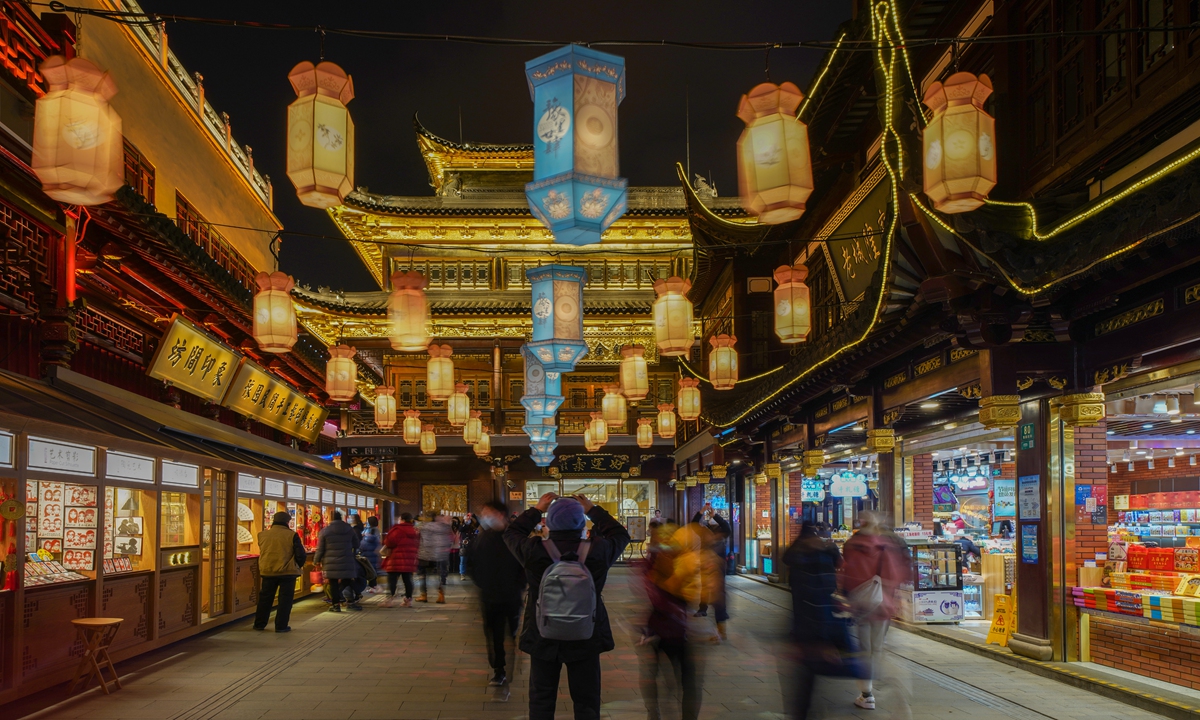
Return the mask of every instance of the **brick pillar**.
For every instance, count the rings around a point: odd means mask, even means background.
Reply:
[[[1076,487],[1089,485],[1095,488],[1104,488],[1105,503],[1111,507],[1111,499],[1108,495],[1109,472],[1106,461],[1107,445],[1106,424],[1103,420],[1093,427],[1078,427],[1074,429],[1074,463]],[[1097,552],[1107,552],[1107,531],[1108,515],[1087,518],[1087,522],[1081,522],[1085,515],[1076,511],[1075,542],[1077,567],[1082,567],[1085,561],[1094,560]]]
[[[925,529],[933,530],[933,459],[931,453],[913,456],[913,518],[915,522],[920,522]]]

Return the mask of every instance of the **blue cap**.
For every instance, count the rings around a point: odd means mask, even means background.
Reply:
[[[582,530],[586,525],[586,516],[581,504],[572,498],[560,498],[552,503],[546,515],[546,524],[551,531],[564,530]]]

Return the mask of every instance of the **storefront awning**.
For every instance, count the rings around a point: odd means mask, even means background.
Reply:
[[[400,500],[376,486],[347,477],[333,465],[321,459],[222,424],[148,399],[65,369],[57,369],[47,383],[0,371],[0,409],[8,413],[78,429],[107,434],[122,439],[142,442],[248,466],[262,472],[309,479],[385,500]]]

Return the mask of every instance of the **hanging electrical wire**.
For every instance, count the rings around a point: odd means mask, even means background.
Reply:
[[[982,36],[955,37],[899,38],[892,43],[882,44],[873,39],[813,41],[806,40],[729,42],[673,40],[613,39],[590,40],[515,38],[330,27],[326,26],[252,21],[151,12],[137,12],[73,6],[55,0],[51,2],[28,2],[33,6],[47,7],[53,12],[89,16],[125,25],[140,26],[158,26],[166,22],[265,30],[294,31],[346,36],[365,39],[440,42],[484,45],[530,47],[557,46],[574,43],[592,47],[657,47],[706,50],[763,52],[772,49],[808,49],[826,51],[836,48],[853,52],[871,52],[901,48],[913,49],[930,46],[1016,43],[1044,39],[1175,32],[1200,29],[1200,22],[1183,25],[1163,25],[1139,27],[1109,27],[1092,29]]]

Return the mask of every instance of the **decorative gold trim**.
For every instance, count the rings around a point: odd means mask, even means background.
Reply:
[[[943,356],[937,355],[913,366],[913,377],[919,377],[940,368],[944,365]]]
[[[851,403],[851,399],[848,395],[833,401],[831,405],[832,411],[838,411],[848,407]]]
[[[977,355],[978,351],[974,349],[960,348],[951,348],[950,353],[950,363],[952,364],[968,358]]]
[[[885,379],[883,383],[884,389],[890,389],[899,386],[908,380],[908,371],[904,370]]]
[[[1144,304],[1104,321],[1097,323],[1094,334],[1098,337],[1134,325],[1162,314],[1165,310],[1165,301],[1160,298],[1149,303]]]
[[[1068,379],[1058,376],[1051,376],[1046,379],[1047,384],[1054,389],[1061,390],[1065,388]]]
[[[840,302],[844,303],[848,301],[836,273],[833,269],[837,266],[826,241],[846,219],[856,209],[884,178],[886,174],[885,164],[880,162],[867,178],[843,203],[814,237],[813,241],[819,243],[826,260],[831,277]]]
[[[1016,380],[1016,386],[1019,391],[1023,391],[1031,387],[1034,383],[1034,378],[1028,376]]]
[[[1020,395],[994,395],[980,398],[979,422],[985,427],[989,429],[1015,428],[1020,422]]]
[[[1095,385],[1101,385],[1118,380],[1124,377],[1128,374],[1130,368],[1129,363],[1120,363],[1102,368],[1095,371],[1093,379]]]
[[[882,418],[882,423],[885,425],[892,425],[902,414],[904,409],[903,405],[898,407],[892,408],[884,411]]]
[[[967,399],[980,399],[982,396],[981,383],[973,383],[957,387],[958,394]]]
[[[1071,427],[1091,427],[1096,425],[1105,418],[1105,393],[1083,393],[1066,395],[1061,398],[1061,405],[1059,409],[1059,416],[1065,424]]]
[[[891,452],[895,446],[895,431],[891,428],[881,428],[867,431],[867,446],[868,452],[875,453]]]

